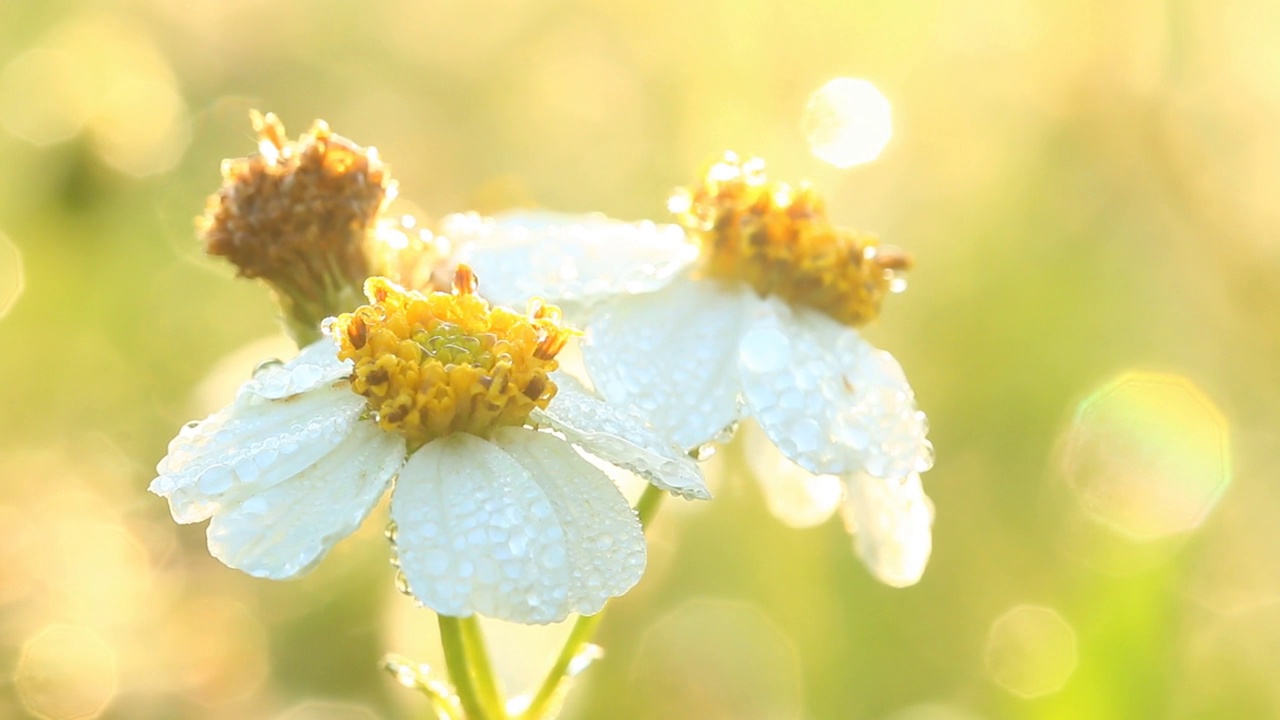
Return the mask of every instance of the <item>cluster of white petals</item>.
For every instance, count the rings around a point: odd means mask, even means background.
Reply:
[[[455,616],[483,615],[526,623],[555,622],[572,613],[591,614],[638,582],[647,559],[639,518],[613,482],[577,450],[640,474],[661,488],[689,498],[709,498],[697,466],[678,447],[662,439],[640,419],[603,402],[572,382],[565,382],[555,399],[526,426],[501,428],[486,438],[459,432],[436,439],[410,453],[402,436],[382,429],[369,416],[364,398],[350,389],[351,362],[339,360],[337,343],[327,338],[310,345],[288,363],[266,366],[241,387],[233,403],[202,421],[188,424],[170,444],[149,490],[168,499],[174,520],[184,524],[208,520],[209,551],[225,564],[262,578],[285,579],[303,574],[362,523],[394,483],[390,512],[397,527],[394,546],[408,587],[417,599],[441,614]]]
[[[620,222],[597,215],[579,216],[522,212],[489,220],[466,214],[446,220],[444,229],[456,246],[457,259],[473,267],[485,281],[479,291],[494,300],[517,305],[533,294],[566,306],[571,321],[587,330],[582,353],[594,389],[608,402],[633,407],[658,430],[687,450],[711,441],[749,417],[788,461],[812,475],[840,477],[844,484],[843,515],[856,533],[857,551],[875,575],[885,583],[901,587],[918,582],[930,554],[933,510],[921,487],[919,475],[933,465],[925,418],[896,359],[865,341],[858,331],[817,310],[759,294],[747,283],[704,277],[696,271],[697,248],[678,226]]]

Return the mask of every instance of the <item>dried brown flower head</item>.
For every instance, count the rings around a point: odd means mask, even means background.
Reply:
[[[330,131],[326,123],[317,120],[309,132],[290,142],[277,116],[253,111],[250,115],[259,138],[259,152],[249,157],[227,160],[222,164],[223,186],[207,200],[205,212],[197,221],[197,232],[209,254],[228,258],[244,277],[262,279],[274,290],[283,308],[290,331],[300,340],[318,337],[320,321],[361,305],[364,280],[383,271],[385,254],[374,233],[381,212],[395,195],[396,185],[374,148],[364,148]]]

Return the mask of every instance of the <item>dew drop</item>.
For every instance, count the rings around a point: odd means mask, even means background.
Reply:
[[[735,437],[740,425],[739,421],[734,421],[719,431],[713,439],[713,442],[720,443],[728,443]]]
[[[695,460],[699,462],[707,461],[716,454],[716,446],[712,443],[704,443],[690,452],[690,456]]]
[[[257,377],[262,373],[275,368],[283,367],[284,363],[280,359],[272,358],[258,363],[254,368],[252,372],[252,377]]]
[[[233,475],[229,468],[221,466],[214,466],[204,471],[197,481],[197,487],[200,492],[206,495],[218,495],[230,489],[234,481]]]
[[[413,596],[407,577],[403,571],[397,570],[395,577],[395,586],[398,592],[407,596]]]

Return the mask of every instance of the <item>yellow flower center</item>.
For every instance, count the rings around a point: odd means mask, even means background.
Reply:
[[[903,287],[898,274],[910,268],[911,258],[897,247],[881,245],[875,236],[833,226],[827,217],[824,200],[806,183],[797,188],[767,180],[764,162],[757,158],[742,162],[734,153],[726,153],[724,159],[712,166],[700,184],[674,192],[668,206],[700,245],[701,271],[708,276],[745,281],[762,295],[776,295],[792,303],[811,306],[846,324],[857,327],[875,318],[886,295]]]
[[[370,278],[364,285],[370,304],[338,317],[329,331],[340,345],[339,358],[354,360],[351,388],[366,398],[371,415],[383,429],[403,434],[412,449],[453,432],[465,432],[484,437],[499,427],[522,425],[535,407],[544,409],[557,391],[548,374],[559,367],[555,357],[573,331],[561,326],[559,308],[534,300],[525,315],[499,307],[492,308],[475,293],[476,280],[469,267],[461,266],[455,275],[453,293],[408,291],[381,277]]]

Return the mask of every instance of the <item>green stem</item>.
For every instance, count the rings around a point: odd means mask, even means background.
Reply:
[[[467,717],[473,720],[484,720],[486,716],[480,697],[477,693],[466,651],[466,643],[459,618],[439,614],[438,619],[441,641],[450,677]]]
[[[477,616],[473,615],[460,621],[462,637],[472,673],[474,674],[475,688],[482,706],[486,708],[489,717],[495,720],[503,720],[507,718],[504,701],[497,686],[496,677],[491,664]]]
[[[559,693],[574,659],[580,655],[589,643],[604,616],[604,608],[592,616],[579,616],[551,670],[523,713],[519,716],[519,720],[542,720]],[[636,504],[635,509],[643,528],[647,529],[666,493],[653,485],[648,485]]]
[[[647,530],[663,499],[667,495],[664,491],[650,484],[646,488],[638,500],[635,508],[641,524],[643,528]]]

